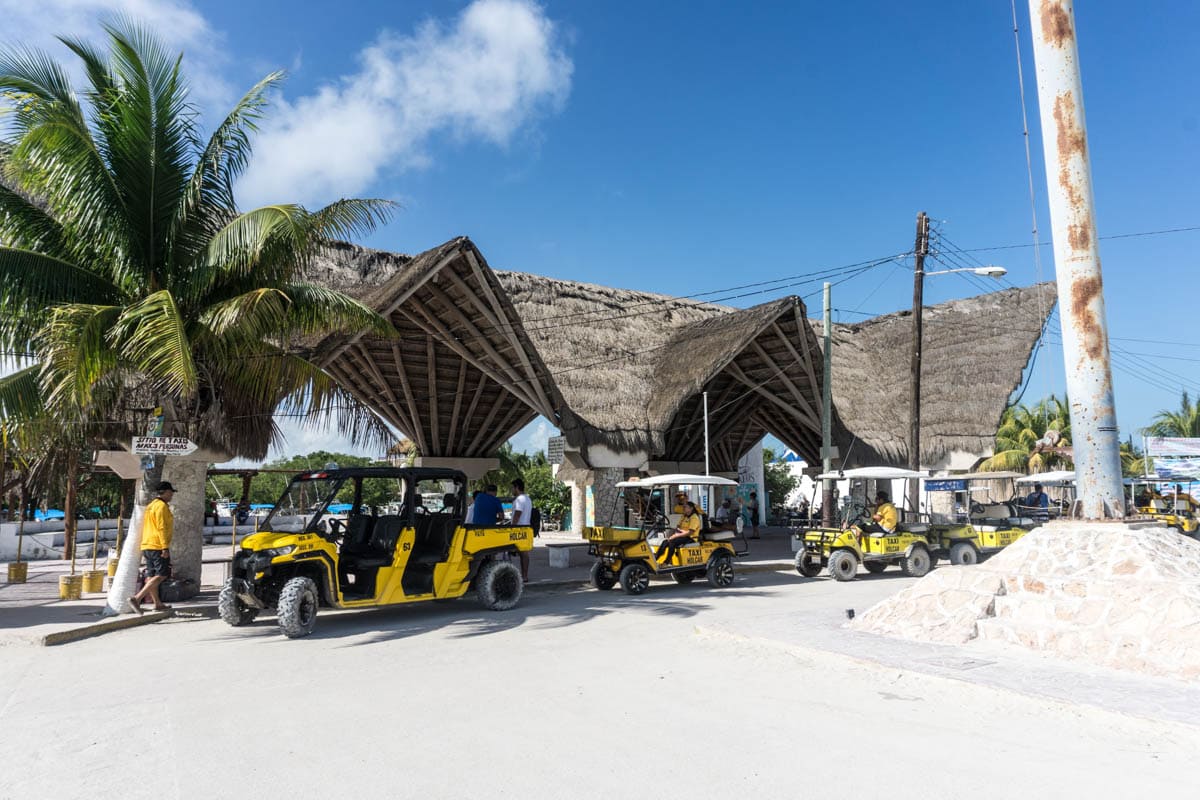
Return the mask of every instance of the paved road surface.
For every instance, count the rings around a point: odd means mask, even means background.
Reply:
[[[532,593],[511,613],[482,612],[471,599],[353,615],[321,615],[314,636],[297,642],[282,638],[269,618],[239,630],[214,620],[175,620],[56,648],[0,648],[0,736],[4,749],[2,798],[333,798],[377,796],[400,798],[793,798],[940,798],[1191,797],[1200,778],[1200,728],[1138,719],[816,653],[810,655],[702,631],[800,611],[827,616],[845,606],[864,607],[909,583],[901,577],[840,584],[801,581],[785,572],[742,576],[726,591],[655,583],[646,596],[566,590]]]

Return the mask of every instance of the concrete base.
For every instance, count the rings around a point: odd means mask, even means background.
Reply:
[[[931,642],[964,643],[974,639],[1006,643],[1108,667],[1193,681],[1200,675],[1200,543],[1160,525],[1062,522],[1041,527],[984,563],[969,567],[942,567],[909,588],[869,609],[851,624],[857,630]]]
[[[458,469],[465,473],[469,479],[474,480],[482,478],[487,472],[499,469],[499,458],[465,458],[418,456],[413,461],[413,466],[418,467]]]

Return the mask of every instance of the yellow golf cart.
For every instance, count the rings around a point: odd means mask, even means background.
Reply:
[[[1198,506],[1191,492],[1191,480],[1173,481],[1155,475],[1126,479],[1129,507],[1138,514],[1150,517],[1186,535],[1195,536],[1200,525],[1197,514]],[[1169,492],[1160,492],[1158,487],[1165,483],[1173,487]],[[1182,490],[1185,483],[1188,491]]]
[[[924,472],[888,467],[863,467],[819,475],[817,479],[851,480],[851,494],[840,518],[840,526],[835,528],[810,527],[798,529],[794,535],[799,541],[794,564],[798,573],[805,577],[816,577],[825,568],[836,581],[849,581],[855,579],[860,564],[871,573],[880,573],[890,566],[898,566],[907,576],[920,577],[928,573],[936,561],[936,549],[927,524],[915,522],[902,523],[891,534],[872,534],[866,530],[872,521],[865,498],[873,496],[877,488],[891,488],[891,481],[919,479],[928,475]]]
[[[955,565],[970,565],[1008,546],[1041,523],[1035,516],[1037,509],[1025,508],[1015,495],[1017,482],[1027,476],[1017,472],[983,472],[927,479],[924,484],[929,512],[931,539],[937,554]],[[941,510],[935,498],[949,492],[954,494]],[[1007,488],[995,497],[989,485],[1004,484]]]
[[[617,488],[625,491],[635,526],[587,526],[583,532],[589,543],[589,554],[597,558],[591,570],[591,583],[596,589],[609,590],[619,583],[627,594],[640,595],[648,589],[651,577],[668,574],[680,585],[704,576],[712,587],[728,587],[734,580],[734,558],[749,553],[740,516],[724,525],[715,524],[708,513],[702,514],[702,527],[697,538],[678,548],[669,561],[660,562],[656,556],[657,548],[678,525],[683,514],[681,496],[702,508],[715,509],[724,487],[737,487],[737,481],[715,476],[672,474],[619,482]]]

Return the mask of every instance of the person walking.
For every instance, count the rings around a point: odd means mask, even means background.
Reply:
[[[514,496],[513,504],[512,525],[519,526],[532,527],[532,501],[526,493],[523,479],[517,478],[511,482],[511,489]],[[519,554],[523,582],[529,582],[530,558],[530,552],[522,549]]]
[[[752,533],[749,538],[756,539],[760,539],[759,530],[759,504],[756,491],[751,491],[745,507],[749,515],[752,528]]]
[[[158,586],[171,575],[169,550],[173,534],[173,514],[169,505],[175,490],[169,482],[163,481],[158,484],[156,497],[147,507],[144,517],[141,545],[141,554],[146,564],[147,580],[145,586],[128,600],[135,613],[142,614],[141,602],[147,597],[152,601],[154,610],[161,611],[171,608],[160,601]]]

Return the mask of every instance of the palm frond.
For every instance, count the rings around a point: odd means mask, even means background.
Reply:
[[[48,320],[40,334],[37,349],[44,357],[43,378],[46,384],[48,402],[61,414],[72,408],[81,409],[89,404],[94,383],[116,364],[117,357],[106,341],[105,334],[111,324],[118,318],[119,308],[115,306],[77,303],[58,305],[48,311]]]
[[[198,374],[187,332],[187,325],[171,293],[166,290],[160,290],[125,308],[115,322],[110,339],[125,360],[160,383],[164,391],[178,395],[186,395],[196,390]]]
[[[0,378],[0,418],[5,424],[25,422],[42,416],[45,412],[45,405],[40,378],[41,365],[35,364]]]

